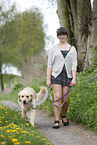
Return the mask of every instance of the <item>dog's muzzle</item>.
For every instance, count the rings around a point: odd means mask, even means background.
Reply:
[[[23,101],[23,106],[26,107],[27,107],[27,105],[26,101]]]

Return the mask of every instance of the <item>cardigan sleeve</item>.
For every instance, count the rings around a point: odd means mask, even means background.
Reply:
[[[52,68],[52,64],[53,56],[53,52],[52,47],[49,51],[48,58],[48,67],[51,68]]]
[[[76,47],[72,47],[75,49],[73,49],[72,62],[72,70],[77,70],[77,52],[75,48]]]

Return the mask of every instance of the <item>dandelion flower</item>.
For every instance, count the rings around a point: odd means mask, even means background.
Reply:
[[[32,136],[35,134],[30,134]]]
[[[48,106],[45,106],[45,108],[48,108]]]
[[[14,138],[13,137],[12,142],[15,142],[19,140]]]
[[[29,123],[26,123],[26,125],[29,125]]]
[[[10,130],[6,130],[6,132],[10,132]]]
[[[5,144],[5,142],[1,142],[1,144]]]
[[[2,135],[0,136],[3,138],[6,136]]]
[[[46,138],[41,139],[44,140],[46,140]]]
[[[30,144],[32,142],[26,141],[24,142]]]
[[[26,131],[22,131],[22,133],[29,133]]]
[[[12,130],[11,132],[18,132],[16,130]]]
[[[47,141],[47,145],[50,145],[49,141],[48,143]]]
[[[15,145],[20,144],[20,142],[16,142],[14,143]]]

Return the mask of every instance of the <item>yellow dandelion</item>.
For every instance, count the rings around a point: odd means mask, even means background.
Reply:
[[[6,136],[2,135],[0,136],[3,138]]]
[[[35,131],[32,132],[35,133]]]
[[[19,132],[16,133],[19,134]]]
[[[73,97],[69,98],[72,99],[73,99]]]
[[[69,112],[69,111],[70,110],[66,111]]]
[[[16,127],[18,126],[14,124],[15,128]]]
[[[47,139],[45,138],[41,139],[45,141]]]
[[[13,136],[8,136],[10,138]]]
[[[15,142],[19,140],[15,138],[14,138],[13,137],[12,142]]]
[[[32,142],[26,141],[24,142],[30,144]]]
[[[4,118],[4,116],[0,117],[3,118]]]
[[[39,137],[41,136],[36,136]]]
[[[81,101],[81,99],[78,100]]]
[[[73,102],[72,100],[71,102]]]
[[[23,124],[20,125],[23,126]]]
[[[73,107],[72,109],[74,109]]]
[[[12,130],[11,132],[18,132],[16,130]]]
[[[8,122],[7,120],[6,122]]]
[[[20,144],[20,142],[16,142],[14,143],[15,145]]]
[[[3,107],[0,108],[3,109]]]
[[[29,123],[26,123],[26,125],[29,125]]]
[[[30,134],[32,136],[35,134]]]
[[[1,142],[1,144],[5,144],[5,142]]]
[[[6,115],[8,112],[5,112]]]
[[[10,132],[10,130],[6,130],[6,132]]]
[[[48,143],[47,141],[47,145],[50,145],[49,141]]]
[[[21,128],[19,128],[19,127],[15,129],[17,130]]]
[[[1,121],[0,121],[1,124],[3,122]]]
[[[22,133],[29,133],[26,131],[22,131]]]
[[[45,108],[48,108],[48,106],[45,106]]]

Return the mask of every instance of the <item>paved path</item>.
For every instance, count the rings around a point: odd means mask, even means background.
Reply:
[[[52,128],[53,122],[54,122],[54,118],[52,117],[40,110],[37,110],[35,123],[37,129],[55,145],[97,145],[97,135],[96,135],[93,133],[87,130],[81,125],[70,122],[70,125],[65,127],[64,125],[63,127],[61,120],[60,121],[60,128],[58,129],[57,130]],[[8,101],[2,101],[2,103],[3,105],[8,106],[12,108],[14,108],[18,110],[20,110],[20,106],[19,108],[18,104]],[[28,116],[29,118],[29,113]]]

